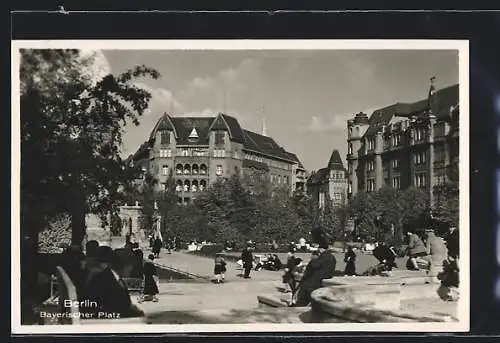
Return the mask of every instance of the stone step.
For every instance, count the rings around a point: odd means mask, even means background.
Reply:
[[[151,313],[147,316],[147,320],[148,324],[240,324],[263,323],[309,323],[316,322],[311,318],[312,314],[310,308],[270,308],[261,308],[237,310],[235,309],[215,309],[182,311],[163,311]]]

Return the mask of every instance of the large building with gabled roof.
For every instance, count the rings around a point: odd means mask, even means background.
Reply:
[[[346,204],[347,200],[347,183],[346,170],[342,161],[340,154],[338,150],[333,150],[329,160],[327,166],[311,173],[307,181],[307,191],[319,208],[323,208],[327,203],[327,199],[334,206],[342,206]]]
[[[348,195],[352,196],[361,191],[371,192],[386,186],[402,189],[412,186],[427,190],[432,200],[434,186],[450,181],[459,181],[456,172],[458,168],[459,144],[459,88],[458,84],[435,91],[433,83],[434,79],[431,79],[431,84],[427,98],[411,103],[397,103],[374,111],[370,116],[360,112],[347,122],[348,136]]]
[[[214,117],[180,117],[164,114],[158,121],[151,132],[149,138],[132,157],[134,164],[140,167],[144,172],[149,171],[158,181],[158,187],[164,189],[168,178],[172,176],[176,185],[179,203],[188,203],[211,184],[220,179],[226,179],[236,173],[242,174],[257,171],[262,175],[266,175],[273,184],[289,186],[291,191],[298,189],[305,189],[306,171],[297,156],[293,153],[287,151],[272,138],[263,134],[259,134],[242,128],[236,118],[220,113]]]

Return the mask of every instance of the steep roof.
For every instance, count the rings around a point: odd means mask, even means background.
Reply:
[[[293,156],[292,156],[280,146],[270,137],[258,134],[247,130],[243,130],[244,136],[244,149],[251,150],[264,154],[287,160],[296,161]]]
[[[166,114],[161,117],[154,127],[150,135],[148,142],[144,143],[134,155],[134,160],[146,153],[158,130],[166,130],[173,131],[179,145],[209,145],[209,134],[210,130],[225,130],[229,132],[231,140],[243,144],[244,149],[253,151],[285,160],[297,162],[302,169],[303,167],[296,155],[288,152],[276,142],[273,138],[242,129],[238,121],[233,117],[221,113],[214,117],[172,117]]]
[[[369,120],[369,127],[365,133],[365,136],[374,134],[381,127],[388,124],[394,115],[410,117],[408,116],[417,116],[422,114],[429,109],[429,99],[426,98],[412,103],[397,103],[374,111]],[[457,84],[439,90],[431,97],[430,108],[433,114],[438,118],[444,118],[449,116],[450,107],[457,105],[459,100],[459,85]]]
[[[328,163],[328,168],[331,170],[344,170],[343,162],[342,161],[339,151],[335,149],[332,153],[330,159]]]
[[[155,137],[158,130],[165,130],[172,131],[177,135],[176,131],[173,125],[171,117],[165,113],[157,122],[153,128],[150,135],[149,140],[153,140]]]
[[[244,159],[242,163],[242,166],[245,168],[253,168],[266,171],[269,171],[269,169],[268,165],[262,162],[255,161],[251,160]]]

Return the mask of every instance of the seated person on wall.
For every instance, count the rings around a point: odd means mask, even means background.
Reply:
[[[336,265],[336,261],[335,257],[328,249],[328,242],[324,238],[319,245],[319,257],[311,259],[307,266],[299,285],[299,287],[296,306],[307,306],[311,300],[311,293],[315,290],[321,287],[322,280],[331,278],[334,274]]]
[[[448,301],[457,301],[459,298],[459,267],[456,260],[444,260],[443,267],[443,271],[438,274],[438,279],[442,282],[437,292],[441,299]]]
[[[423,259],[427,254],[426,248],[421,238],[416,234],[410,231],[407,232],[408,238],[408,242],[407,253],[409,257],[408,265],[409,269],[414,270],[420,270],[421,268],[420,266],[425,264],[428,265],[428,261]]]
[[[397,264],[395,263],[396,255],[394,249],[383,242],[376,242],[375,247],[373,251],[373,256],[380,262],[377,266],[369,268],[363,275],[378,275],[385,272],[391,272],[393,268],[397,268]]]
[[[106,246],[97,248],[96,256],[86,265],[87,273],[86,281],[80,296],[80,301],[84,301],[86,305],[80,307],[80,311],[84,313],[91,313],[93,319],[112,319],[143,316],[145,314],[132,303],[126,285],[116,272],[111,267],[113,250]]]

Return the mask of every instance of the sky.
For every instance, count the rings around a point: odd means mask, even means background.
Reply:
[[[362,111],[370,115],[374,110],[398,102],[413,102],[427,97],[430,77],[436,76],[435,84],[437,89],[458,83],[458,52],[453,51],[407,50],[327,50],[279,51],[261,50],[247,51],[143,50],[100,50],[97,66],[104,72],[120,73],[136,65],[143,64],[159,71],[162,76],[159,80],[142,79],[135,82],[153,95],[148,111],[140,120],[140,126],[127,125],[124,140],[124,155],[134,153],[140,144],[145,141],[158,119],[166,112],[179,116],[215,115],[220,112],[236,117],[245,129],[261,133],[263,117],[266,123],[267,134],[288,151],[296,153],[308,171],[325,167],[333,150],[338,149],[344,161],[347,150],[347,120]]]

